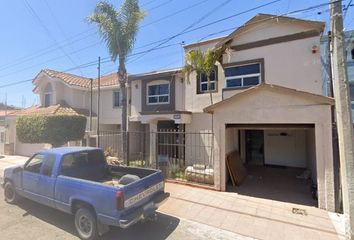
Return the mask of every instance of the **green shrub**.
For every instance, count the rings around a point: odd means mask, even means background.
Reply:
[[[20,141],[24,143],[50,143],[54,147],[62,146],[69,141],[75,141],[80,140],[84,137],[86,124],[86,118],[83,116],[57,115],[55,116],[21,116],[17,119],[16,128],[17,136]]]

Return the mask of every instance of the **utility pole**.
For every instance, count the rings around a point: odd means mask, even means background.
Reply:
[[[342,1],[334,0],[330,0],[331,10],[332,46],[332,63],[333,79],[337,124],[339,145],[340,163],[340,169],[342,186],[343,204],[343,208],[345,223],[345,238],[348,240],[354,240],[354,170],[353,139],[353,127],[350,104],[349,89],[346,59],[344,44],[342,5]]]
[[[100,71],[101,59],[102,58],[98,57],[98,85],[97,102],[97,147],[101,146],[100,145],[100,126],[99,128],[100,122],[100,78],[101,76]]]

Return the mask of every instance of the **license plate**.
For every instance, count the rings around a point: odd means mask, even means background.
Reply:
[[[164,188],[164,183],[162,182],[159,183],[152,186],[140,193],[131,197],[124,202],[124,207],[126,207],[126,208],[131,206],[152,195],[158,191]]]

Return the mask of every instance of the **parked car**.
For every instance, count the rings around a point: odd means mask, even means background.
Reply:
[[[9,203],[15,203],[20,197],[24,197],[75,216],[75,227],[80,238],[87,240],[93,239],[109,230],[108,226],[117,226],[125,229],[141,220],[155,217],[158,206],[169,197],[164,191],[164,185],[163,176],[160,170],[115,166],[109,166],[106,161],[102,150],[98,148],[78,147],[67,147],[65,148],[56,148],[42,151],[35,154],[22,166],[5,168],[3,182],[5,201]]]

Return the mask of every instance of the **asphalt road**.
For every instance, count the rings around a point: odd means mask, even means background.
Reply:
[[[31,239],[35,240],[46,239],[58,239],[62,240],[69,239],[77,239],[74,227],[74,222],[72,216],[42,205],[36,203],[29,200],[22,200],[16,205],[10,205],[4,202],[3,191],[1,188],[0,193],[0,239],[9,239],[13,240],[22,239]],[[101,238],[104,240],[130,240],[141,239],[148,240],[150,239],[155,240],[170,239],[174,240],[187,239],[199,240],[206,239],[223,239],[227,240],[248,239],[230,232],[194,222],[159,213],[157,222],[153,222],[139,223],[125,230],[114,227]]]

